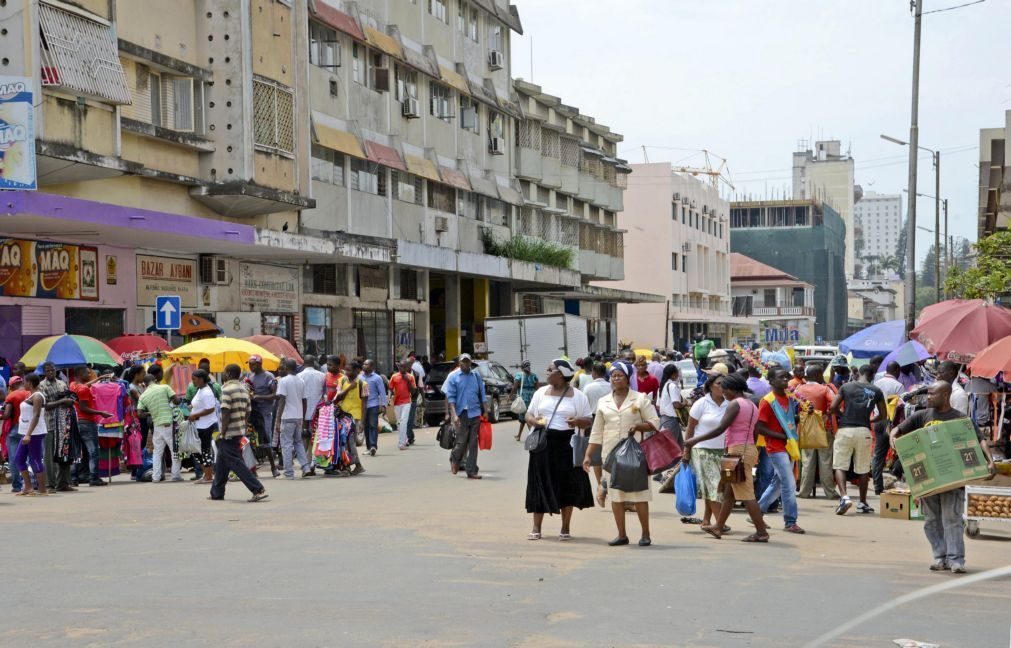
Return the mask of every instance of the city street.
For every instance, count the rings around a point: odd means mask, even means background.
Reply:
[[[29,500],[12,497],[7,485],[0,494],[0,511],[9,534],[5,552],[7,600],[0,622],[0,645],[91,646],[143,645],[152,646],[213,645],[237,646],[448,645],[570,646],[599,645],[734,646],[799,646],[828,630],[901,595],[958,577],[929,572],[930,553],[920,523],[833,513],[834,502],[802,500],[800,522],[809,532],[801,537],[781,532],[775,517],[770,545],[745,545],[738,541],[750,527],[739,513],[730,518],[733,533],[720,542],[678,522],[671,495],[655,495],[652,508],[653,547],[637,548],[638,523],[628,518],[633,547],[606,547],[615,534],[611,515],[598,508],[575,513],[570,544],[557,542],[559,518],[546,519],[541,542],[526,541],[531,521],[523,509],[527,455],[513,437],[515,422],[497,424],[493,450],[480,454],[481,482],[450,475],[446,452],[437,447],[434,427],[419,431],[418,445],[398,453],[394,436],[382,435],[379,456],[366,459],[367,474],[355,479],[266,480],[270,498],[261,504],[246,504],[248,493],[239,483],[230,483],[226,502],[206,501],[207,489],[187,483],[131,484],[122,476],[111,487]],[[887,613],[845,635],[830,646],[889,646],[899,637],[963,648],[1005,646],[1011,592],[1005,579],[947,593]],[[966,541],[969,574],[1005,565],[1011,536],[1003,534]]]

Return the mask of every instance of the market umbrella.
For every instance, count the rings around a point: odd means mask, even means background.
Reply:
[[[157,335],[147,334],[128,334],[111,339],[106,342],[107,345],[119,354],[124,355],[134,353],[153,353],[169,351],[171,347],[165,339]]]
[[[885,355],[901,346],[907,340],[905,332],[905,320],[892,320],[873,325],[854,334],[839,343],[839,351],[844,354],[851,354],[855,358],[869,358],[879,355]]]
[[[288,341],[281,337],[269,335],[255,335],[241,339],[262,347],[277,356],[294,359],[299,365],[303,365],[303,360],[294,346]]]
[[[993,343],[1011,334],[1011,310],[980,300],[948,300],[934,306],[926,319],[922,320],[911,333],[912,338],[922,343],[929,352],[942,359],[964,362],[972,360],[974,355]]]
[[[118,366],[121,362],[120,354],[99,340],[88,336],[63,334],[65,335],[47,337],[41,340],[31,347],[20,360],[29,368],[35,368],[46,362],[51,362],[61,368],[85,365]]]
[[[968,366],[969,370],[974,377],[979,376],[989,378],[995,378],[1000,371],[1011,376],[1011,335],[1001,339],[978,352]]]
[[[188,343],[166,354],[173,361],[183,364],[196,365],[202,358],[209,359],[211,372],[222,372],[228,364],[237,364],[244,367],[251,355],[258,355],[262,357],[264,368],[272,371],[277,369],[279,365],[279,358],[262,347],[242,339],[234,338],[209,338]]]
[[[921,343],[914,341],[908,341],[896,349],[885,356],[881,366],[883,371],[890,362],[896,362],[901,366],[915,364],[932,356]]]

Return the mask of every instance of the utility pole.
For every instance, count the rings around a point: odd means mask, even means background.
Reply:
[[[934,230],[935,234],[935,302],[940,302],[942,293],[941,282],[940,217],[941,210],[940,187],[940,151],[939,149],[934,152],[935,182],[935,226]]]
[[[918,104],[920,61],[920,50],[923,0],[912,0],[915,14],[912,81],[912,96],[909,150],[909,178],[908,183],[909,203],[907,226],[907,253],[905,287],[905,296],[906,320],[905,329],[907,336],[915,326],[916,280],[915,266],[916,214],[918,140]]]
[[[948,231],[948,199],[944,199],[942,203],[944,218],[944,237],[946,248],[945,252],[944,275],[946,281],[949,275],[952,262],[952,253]],[[947,298],[947,291],[945,291],[945,295]]]

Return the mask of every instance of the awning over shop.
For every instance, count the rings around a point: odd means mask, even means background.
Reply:
[[[366,140],[365,144],[366,146],[367,159],[378,164],[391,168],[403,171],[407,171],[408,169],[400,155],[394,148],[377,143],[371,140]]]
[[[310,0],[309,5],[310,15],[315,19],[332,28],[347,34],[358,40],[362,41],[366,40],[365,36],[359,27],[357,22],[351,15],[341,11],[325,3],[324,0]]]
[[[367,42],[387,54],[401,60],[406,60],[403,49],[400,44],[396,39],[369,26],[365,26],[364,30]]]
[[[500,93],[496,93],[497,97],[497,102],[501,110],[515,119],[523,119],[523,114],[518,101],[518,97],[512,95],[508,93],[504,95]]]
[[[427,56],[409,47],[405,46],[403,50],[407,64],[416,69],[434,78],[439,78],[440,73],[438,64]]]
[[[479,101],[488,105],[495,109],[499,109],[498,102],[494,91],[489,81],[468,75],[469,86],[473,97]]]
[[[464,76],[455,71],[444,66],[440,66],[441,78],[444,82],[465,95],[470,95],[471,93],[469,85]]]
[[[504,7],[496,3],[495,6],[495,13],[499,20],[518,33],[523,35],[523,30],[516,5],[508,5],[508,7]]]
[[[439,170],[444,183],[454,187],[468,191],[473,190],[465,174],[455,169],[439,165]]]
[[[433,162],[425,158],[407,154],[405,155],[407,170],[412,174],[437,182],[443,182],[436,166]]]
[[[580,148],[584,153],[592,155],[603,158],[604,156],[604,152],[596,147],[584,144],[580,144]]]
[[[592,285],[587,284],[570,290],[558,290],[549,288],[541,289],[527,289],[527,292],[536,292],[551,297],[562,299],[576,299],[584,301],[605,302],[613,302],[630,304],[635,303],[665,303],[665,298],[659,295]]]
[[[481,169],[468,169],[468,175],[473,191],[492,198],[499,199],[499,193],[497,189],[497,183],[493,180],[484,175]]]
[[[509,182],[509,180],[500,176],[496,176],[496,183],[500,199],[513,205],[522,206],[524,203],[521,193]]]
[[[324,123],[314,115],[312,121],[312,129],[314,141],[323,147],[359,158],[367,157],[355,135]]]

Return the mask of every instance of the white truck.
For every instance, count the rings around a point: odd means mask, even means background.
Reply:
[[[545,380],[545,369],[553,359],[565,356],[575,365],[575,360],[588,356],[588,328],[585,318],[567,314],[494,317],[485,319],[485,335],[489,359],[499,363],[514,374],[519,371],[521,363],[526,360],[531,361],[531,369],[541,380]]]

